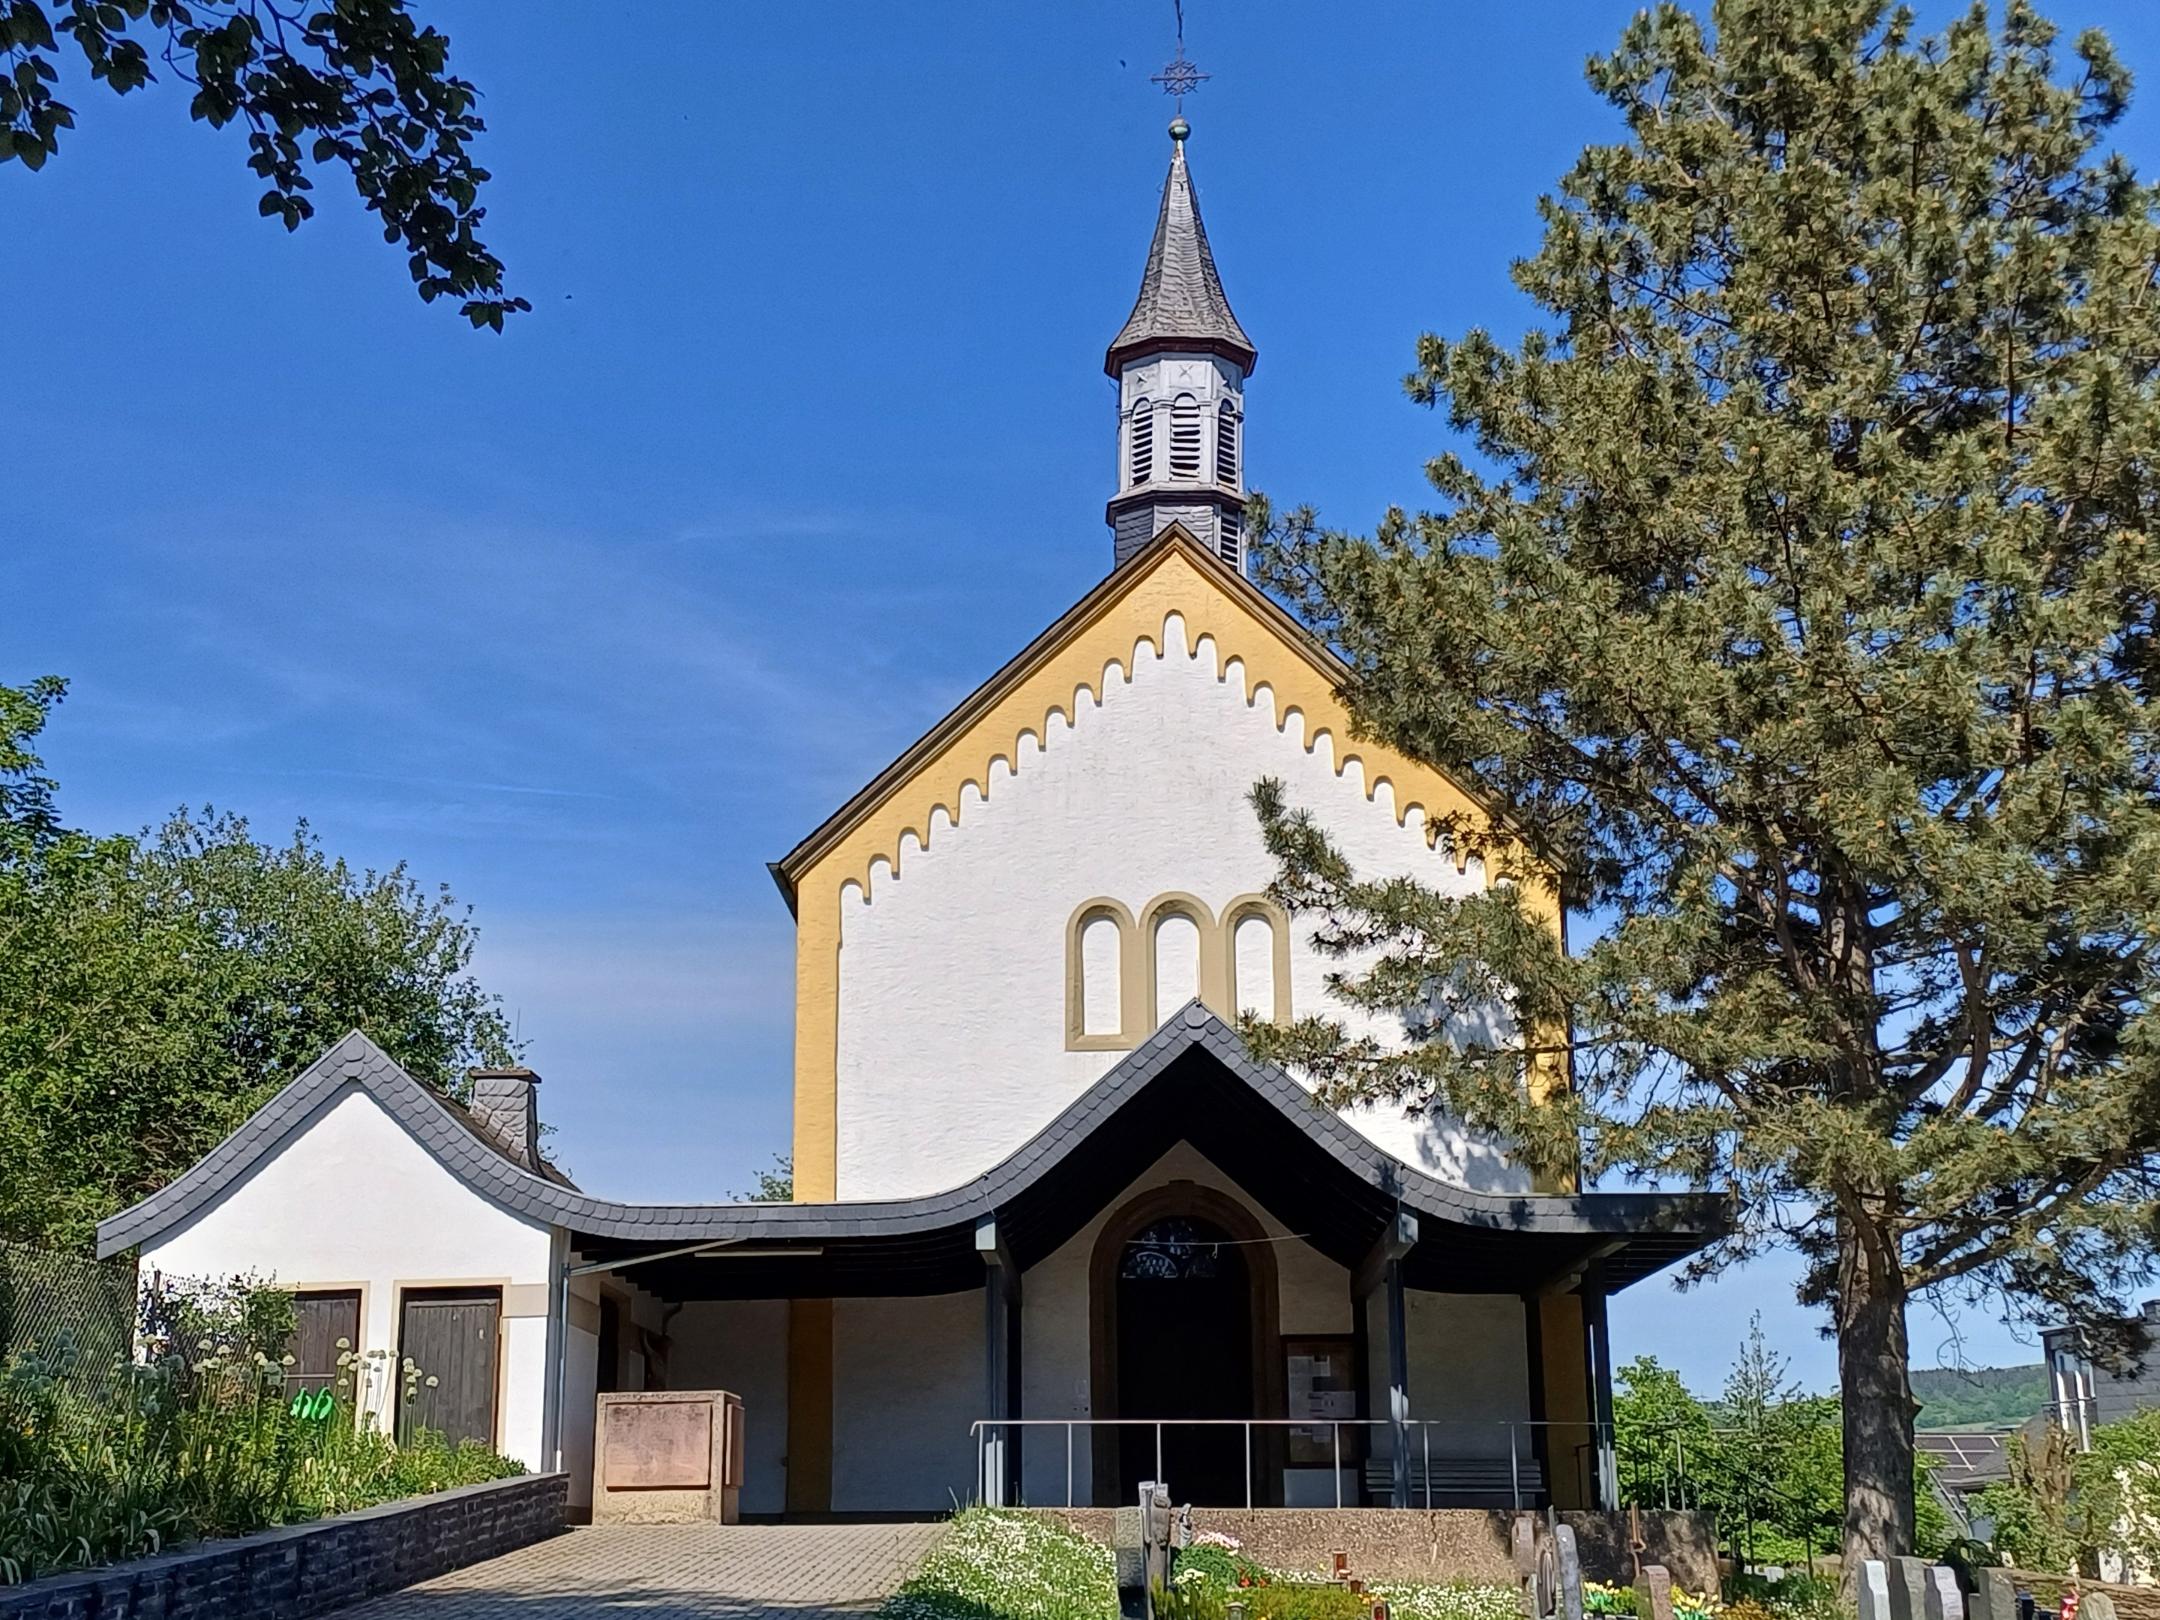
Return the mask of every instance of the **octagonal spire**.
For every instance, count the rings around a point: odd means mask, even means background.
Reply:
[[[1251,373],[1258,353],[1228,305],[1207,239],[1184,153],[1189,127],[1180,115],[1170,126],[1174,150],[1140,290],[1131,314],[1106,353],[1105,370],[1115,377],[1131,360],[1170,350],[1219,354]]]

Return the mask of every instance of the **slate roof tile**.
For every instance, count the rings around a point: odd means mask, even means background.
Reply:
[[[1123,359],[1132,354],[1171,347],[1179,341],[1229,351],[1250,373],[1258,354],[1229,306],[1208,242],[1185,158],[1184,139],[1176,141],[1136,305],[1107,352],[1106,371],[1115,376]]]
[[[361,1034],[350,1035],[280,1092],[229,1138],[173,1183],[99,1225],[98,1252],[107,1256],[154,1239],[206,1206],[346,1085],[359,1084],[468,1186],[499,1204],[546,1223],[602,1238],[788,1238],[918,1236],[982,1218],[1038,1180],[1194,1045],[1203,1048],[1300,1128],[1323,1151],[1375,1187],[1393,1190],[1405,1206],[1445,1220],[1487,1228],[1578,1233],[1644,1229],[1711,1234],[1723,1227],[1723,1201],[1710,1195],[1634,1194],[1528,1195],[1477,1193],[1441,1182],[1388,1157],[1282,1070],[1255,1060],[1232,1028],[1194,1002],[1163,1026],[1006,1160],[962,1186],[917,1198],[830,1204],[641,1205],[598,1199],[526,1169],[480,1143],[444,1098],[408,1075]]]

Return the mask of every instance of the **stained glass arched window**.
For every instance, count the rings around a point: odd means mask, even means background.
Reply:
[[[1230,1240],[1219,1228],[1193,1218],[1172,1216],[1156,1220],[1128,1240],[1118,1275],[1124,1279],[1144,1281],[1215,1280],[1222,1275],[1225,1264],[1235,1262]]]

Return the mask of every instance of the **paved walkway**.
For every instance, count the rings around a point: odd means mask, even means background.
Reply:
[[[339,1620],[675,1620],[682,1616],[802,1620],[867,1613],[899,1585],[947,1528],[934,1524],[696,1526],[583,1528],[339,1613]]]

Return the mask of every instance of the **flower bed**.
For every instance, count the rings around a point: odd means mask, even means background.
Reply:
[[[1115,1620],[1118,1611],[1113,1554],[1099,1543],[1027,1513],[971,1508],[957,1518],[951,1532],[882,1612],[881,1620]],[[1314,1576],[1270,1570],[1243,1558],[1229,1537],[1206,1536],[1177,1556],[1170,1589],[1157,1609],[1168,1620],[1225,1620],[1231,1599],[1244,1602],[1250,1620],[1367,1620],[1374,1597],[1385,1597],[1398,1620],[1516,1620],[1517,1604],[1512,1589],[1491,1584],[1389,1583],[1356,1595]]]
[[[1116,1620],[1118,1609],[1113,1554],[1097,1542],[1024,1513],[975,1508],[964,1511],[918,1571],[882,1609],[881,1620],[1105,1620]]]
[[[1315,1575],[1272,1571],[1243,1557],[1233,1537],[1206,1534],[1176,1557],[1167,1610],[1179,1620],[1223,1620],[1232,1599],[1244,1603],[1249,1620],[1367,1620],[1375,1600],[1385,1600],[1397,1620],[1517,1620],[1520,1604],[1511,1588],[1488,1583],[1374,1583],[1357,1593]]]
[[[524,1472],[520,1464],[471,1443],[456,1445],[423,1430],[398,1443],[356,1416],[346,1388],[295,1398],[287,1391],[279,1352],[292,1332],[290,1299],[267,1290],[238,1289],[183,1303],[157,1302],[146,1362],[126,1365],[86,1394],[64,1344],[0,1360],[0,1585],[136,1558],[198,1541],[294,1524],[455,1487],[504,1479]],[[408,1367],[408,1383],[425,1376]]]

